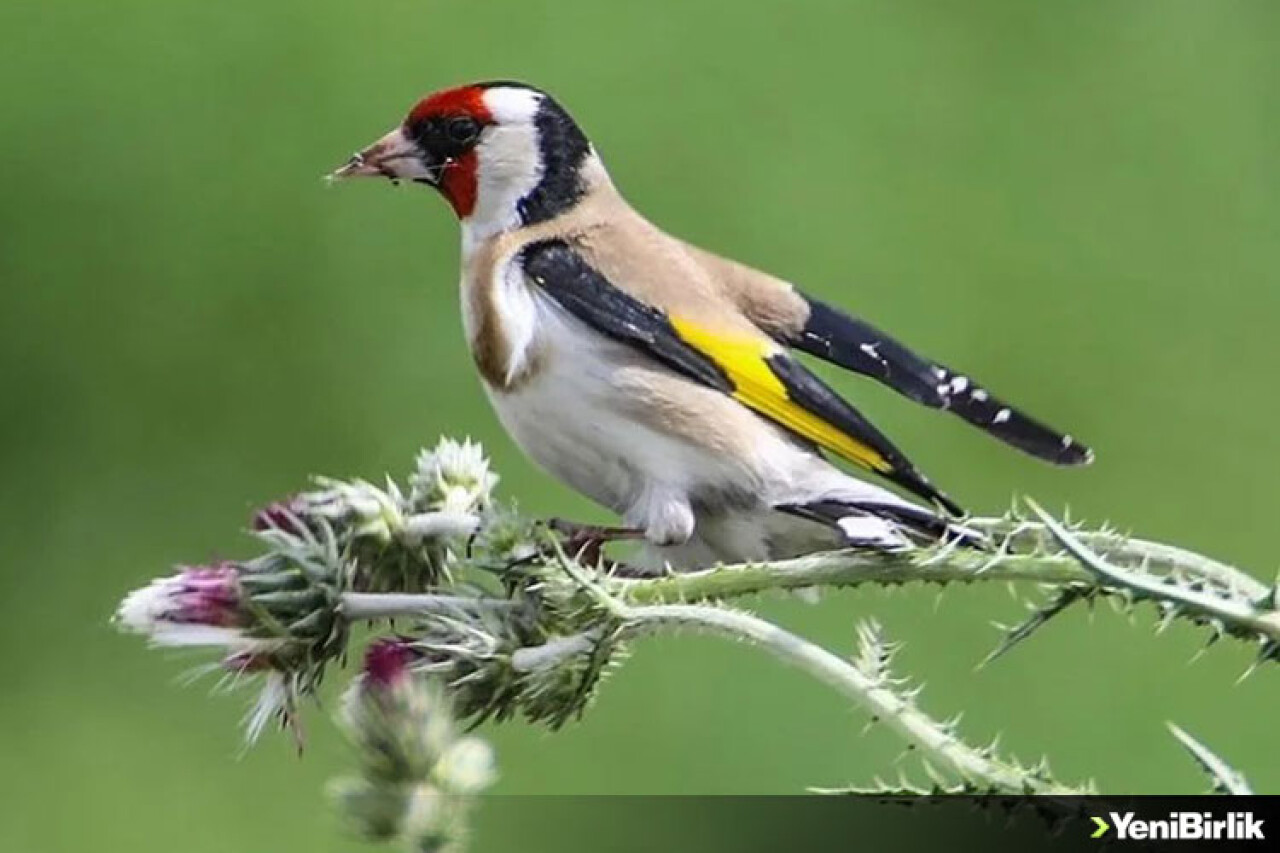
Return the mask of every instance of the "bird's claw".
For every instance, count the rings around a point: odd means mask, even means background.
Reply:
[[[578,562],[583,565],[600,567],[609,570],[617,564],[604,558],[603,548],[608,542],[632,540],[644,537],[643,531],[632,528],[597,525],[575,522],[560,518],[552,518],[546,523],[549,529],[562,537],[564,550]]]

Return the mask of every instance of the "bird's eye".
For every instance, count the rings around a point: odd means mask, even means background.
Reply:
[[[472,141],[480,132],[480,125],[474,118],[462,116],[451,119],[447,126],[447,132],[451,140],[460,143],[466,143]]]

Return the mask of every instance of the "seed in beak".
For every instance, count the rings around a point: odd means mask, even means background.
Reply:
[[[351,155],[344,165],[330,173],[329,178],[331,180],[357,175],[368,174],[369,164],[362,152],[357,151]],[[381,167],[377,167],[380,173],[383,171]]]

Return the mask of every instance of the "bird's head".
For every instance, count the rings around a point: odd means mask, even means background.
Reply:
[[[571,207],[603,173],[587,139],[570,116],[546,93],[520,83],[495,82],[474,84],[437,92],[419,101],[397,127],[357,154],[332,174],[333,178],[368,176],[409,181],[438,188],[461,220],[497,230],[548,219]]]

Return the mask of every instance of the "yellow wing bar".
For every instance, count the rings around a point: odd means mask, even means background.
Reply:
[[[734,387],[732,396],[750,408],[799,435],[852,462],[875,472],[890,473],[894,466],[881,453],[793,400],[786,386],[769,362],[771,357],[788,356],[768,340],[740,335],[722,335],[673,316],[669,321],[682,340],[714,362],[726,375]]]

